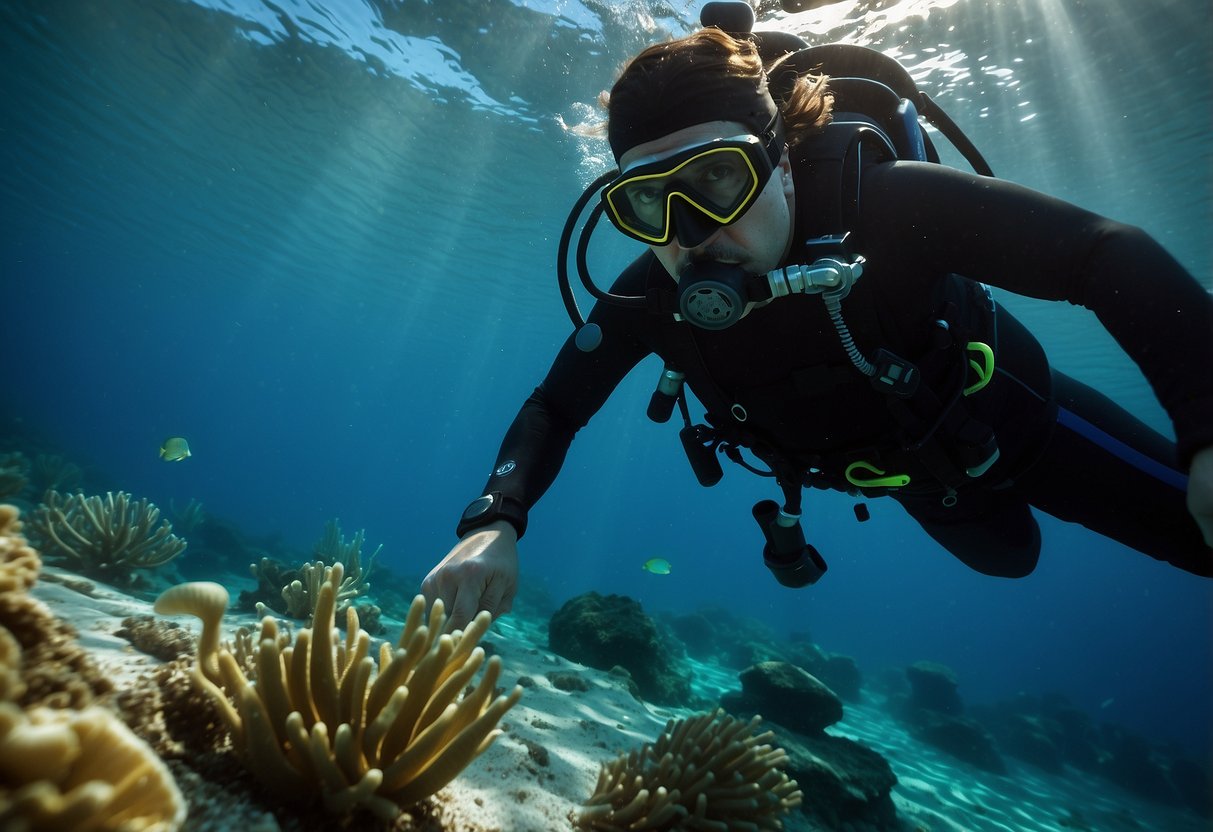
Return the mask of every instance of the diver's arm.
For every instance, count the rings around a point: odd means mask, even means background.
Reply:
[[[863,224],[875,234],[882,228],[896,228],[902,252],[914,251],[936,270],[959,273],[1020,294],[1049,300],[1064,300],[1089,308],[1143,372],[1173,422],[1181,463],[1187,466],[1197,451],[1213,445],[1213,298],[1166,250],[1140,229],[1102,217],[1071,204],[1016,184],[926,163],[900,162],[877,166],[865,172]]]
[[[603,329],[602,345],[588,354],[579,349],[570,335],[544,380],[523,405],[506,434],[483,494],[494,494],[494,504],[506,507],[492,523],[467,530],[449,553],[425,578],[420,589],[430,602],[441,598],[450,616],[450,627],[462,627],[482,608],[497,617],[509,611],[517,589],[518,569],[517,541],[526,531],[527,513],[556,479],[575,434],[599,409],[626,374],[650,352],[644,334],[645,313],[597,305],[588,319]],[[650,265],[643,257],[622,274],[612,290],[622,294],[643,294],[644,275]]]

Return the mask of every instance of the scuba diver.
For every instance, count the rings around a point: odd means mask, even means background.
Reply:
[[[458,627],[483,608],[497,616],[509,611],[517,587],[518,551],[530,509],[554,481],[575,435],[639,361],[655,353],[665,364],[648,411],[659,422],[681,412],[683,445],[702,485],[719,480],[722,456],[775,480],[784,499],[761,501],[752,511],[765,538],[764,562],[780,583],[796,588],[818,581],[827,565],[800,529],[802,487],[893,499],[942,547],[973,569],[992,576],[1023,577],[1035,569],[1042,540],[1032,509],[1069,521],[1194,574],[1213,577],[1213,298],[1147,233],[991,175],[981,155],[895,61],[857,46],[808,46],[790,34],[753,32],[753,14],[745,3],[708,3],[700,32],[646,48],[628,64],[606,97],[608,142],[619,167],[592,184],[570,215],[559,256],[562,295],[577,328],[510,426],[483,494],[461,514],[456,546],[424,579],[421,590],[431,602],[440,598]],[[988,286],[1035,298],[1066,301],[1089,308],[1143,372],[1174,424],[1173,443],[1095,390],[1051,367],[1033,334],[992,298]],[[586,271],[587,237],[603,214],[618,231],[647,247],[604,292]],[[577,270],[596,303],[583,320],[569,285],[566,264],[578,217],[597,198],[576,249]],[[935,124],[974,166],[975,174],[941,164],[919,117]],[[705,408],[706,424],[692,424],[685,385]]]

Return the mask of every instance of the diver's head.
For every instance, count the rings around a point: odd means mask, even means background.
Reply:
[[[620,157],[622,176],[603,194],[615,227],[648,244],[667,271],[676,279],[693,261],[706,260],[736,264],[752,275],[766,272],[778,266],[790,246],[794,208],[794,194],[787,154],[781,143],[773,152],[775,162],[768,161],[762,141],[739,122],[721,120],[693,124],[631,147]]]
[[[702,259],[739,263],[750,273],[762,273],[777,267],[791,245],[795,199],[785,141],[784,117],[768,89],[767,75],[753,41],[734,38],[713,27],[689,36],[647,48],[627,66],[608,96],[608,139],[622,175],[602,192],[606,213],[618,230],[650,245],[663,265],[675,278],[691,262]],[[797,104],[790,125],[799,131],[809,118],[816,130],[828,119],[829,99],[821,83],[809,108],[794,91],[785,104]]]

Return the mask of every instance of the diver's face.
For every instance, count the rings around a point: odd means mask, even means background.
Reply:
[[[657,258],[675,280],[691,261],[708,260],[739,265],[749,274],[761,274],[777,268],[791,247],[794,212],[794,193],[786,149],[759,196],[743,216],[731,225],[723,226],[694,248],[683,248],[675,238],[665,245],[649,245]],[[654,156],[696,143],[750,133],[750,128],[738,122],[715,121],[687,127],[630,149],[620,157],[620,166],[625,169],[632,160]]]

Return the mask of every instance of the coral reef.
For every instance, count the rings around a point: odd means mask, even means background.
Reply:
[[[299,572],[277,559],[263,556],[258,562],[248,564],[250,573],[257,581],[257,588],[253,590],[242,590],[238,597],[236,608],[245,611],[256,611],[262,618],[270,609],[281,615],[288,615],[282,591],[299,577]]]
[[[603,766],[594,793],[576,820],[580,829],[605,831],[642,829],[659,830],[781,830],[781,816],[801,803],[802,793],[781,769],[788,759],[783,751],[768,744],[774,735],[769,731],[754,737],[753,732],[762,721],[758,716],[747,722],[738,721],[719,710],[669,722],[655,744],[648,744]]]
[[[348,544],[342,535],[338,519],[326,523],[324,536],[316,544],[313,551],[314,560],[294,569],[275,559],[264,557],[257,563],[250,564],[249,569],[258,582],[256,591],[241,591],[237,608],[251,610],[263,617],[272,611],[291,618],[310,621],[316,609],[320,588],[327,579],[326,570],[329,565],[341,564],[344,576],[337,593],[337,617],[343,617],[346,609],[355,599],[366,594],[370,588],[368,578],[375,559],[382,547],[378,546],[368,559],[366,569],[362,565],[362,549],[365,530],[360,530]],[[376,635],[377,624],[364,627]]]
[[[365,530],[359,530],[350,542],[346,543],[341,532],[339,520],[335,518],[326,523],[323,537],[315,546],[313,554],[314,559],[331,563],[342,563],[345,569],[346,576],[364,591],[369,587],[366,580],[383,545],[378,546],[368,559],[365,571],[361,564],[361,551],[364,540]]]
[[[316,612],[321,587],[327,582],[329,566],[322,560],[303,564],[298,571],[298,577],[281,588],[281,596],[286,605],[285,612],[289,617],[305,620],[310,620]],[[364,593],[369,586],[364,579],[366,573],[360,572],[356,575],[347,575],[342,578],[341,584],[336,590],[336,613],[342,615],[353,599]],[[265,611],[258,608],[258,613],[264,615]],[[337,561],[344,569],[345,563]]]
[[[293,645],[284,647],[274,618],[264,617],[257,640],[255,685],[245,674],[232,650],[220,644],[220,628],[228,601],[227,590],[215,583],[182,584],[162,594],[154,607],[159,614],[195,614],[203,623],[194,678],[218,706],[237,752],[257,779],[272,795],[296,802],[302,795],[320,793],[326,810],[339,815],[363,808],[388,819],[444,787],[497,737],[499,719],[520,699],[522,688],[492,699],[501,668],[500,658],[488,659],[477,643],[491,624],[491,616],[483,612],[463,631],[441,634],[447,617],[438,602],[425,622],[425,599],[415,597],[396,648],[384,643],[379,650],[376,679],[368,634],[359,628],[356,611],[347,608],[347,634],[343,641],[334,627],[337,593],[343,582],[343,565],[327,566],[311,628],[300,630]],[[483,664],[486,670],[470,694],[463,691]]]
[[[66,496],[51,489],[33,513],[30,524],[41,550],[48,558],[75,571],[115,583],[129,585],[136,577],[135,569],[154,569],[168,563],[183,552],[187,543],[173,534],[171,524],[166,520],[158,524],[160,511],[145,498],[135,501],[125,492],[107,492],[104,498],[99,496],[87,497],[79,493]]]
[[[99,705],[57,708],[28,705],[41,660],[23,651],[23,642],[58,642],[63,634],[51,612],[27,594],[41,568],[37,554],[25,541],[16,508],[0,505],[0,662],[0,828],[33,832],[65,830],[121,830],[125,832],[173,832],[184,822],[187,807],[165,764],[110,711]],[[62,651],[49,664],[56,664]]]

